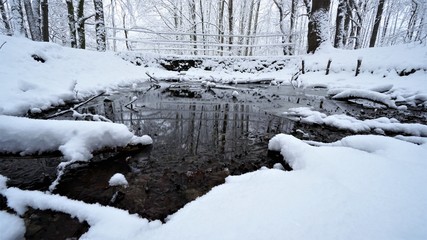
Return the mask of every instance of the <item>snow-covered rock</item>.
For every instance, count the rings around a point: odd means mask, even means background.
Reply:
[[[110,179],[109,182],[109,186],[128,186],[128,182],[123,174],[119,173],[115,173]]]

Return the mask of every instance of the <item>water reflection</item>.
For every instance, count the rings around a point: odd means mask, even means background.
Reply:
[[[240,153],[248,150],[256,143],[264,142],[274,134],[281,132],[289,132],[293,126],[293,122],[288,120],[267,114],[253,105],[241,103],[218,103],[169,101],[167,102],[158,102],[145,105],[145,107],[138,111],[119,109],[120,113],[116,115],[115,121],[123,123],[133,130],[137,135],[148,134],[154,138],[154,149],[161,148],[168,148],[172,150],[177,154],[188,154],[197,155],[209,152],[214,152],[218,154],[222,154],[224,158],[231,158],[236,152]]]

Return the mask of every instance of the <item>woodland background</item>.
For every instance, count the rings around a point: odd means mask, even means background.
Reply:
[[[411,43],[426,44],[427,40],[427,0],[256,0],[73,0],[0,0],[0,11],[2,19],[0,25],[0,33],[8,35],[21,35],[36,41],[48,41],[75,48],[120,51],[126,50],[135,51],[154,51],[160,53],[245,56],[262,55],[291,55],[313,52],[324,42],[329,42],[336,48],[353,49]]]

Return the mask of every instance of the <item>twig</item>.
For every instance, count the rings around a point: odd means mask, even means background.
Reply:
[[[46,119],[48,119],[63,115],[69,112],[72,112],[78,108],[99,97],[105,94],[104,90],[103,92],[86,100],[85,101],[75,105],[75,106],[69,109],[65,110],[62,111],[54,114],[50,116],[46,117]]]
[[[0,45],[0,50],[7,42],[6,41]]]
[[[159,83],[159,80],[156,78],[152,76],[147,72],[146,73],[146,74],[150,79],[151,82]]]

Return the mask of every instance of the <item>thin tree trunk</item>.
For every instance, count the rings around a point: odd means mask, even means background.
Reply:
[[[77,44],[76,29],[76,23],[74,15],[74,8],[73,1],[71,0],[66,0],[68,16],[68,22],[70,33],[70,43],[72,48],[77,48]]]
[[[418,5],[417,1],[413,0],[412,1],[412,9],[410,18],[408,24],[407,32],[407,36],[406,36],[409,41],[410,41],[413,39],[416,23],[417,19],[417,15]]]
[[[351,9],[347,1],[346,3],[346,12],[344,22],[344,31],[342,45],[346,47],[348,46],[349,42],[350,31],[352,22],[351,20],[352,18],[352,14]]]
[[[106,51],[106,32],[104,18],[103,4],[102,0],[94,0],[95,18],[96,38],[97,46],[97,50],[100,51]]]
[[[191,40],[194,44],[193,49],[194,47],[194,55],[197,55],[197,35],[196,18],[196,5],[195,0],[191,0],[189,1],[190,15],[191,21],[192,27],[191,27],[194,34],[192,35],[191,36]]]
[[[125,39],[126,39],[125,42],[127,50],[130,51],[131,49],[131,47],[128,40],[128,30],[126,30],[126,16],[124,13],[123,18],[123,28]]]
[[[206,54],[206,44],[205,27],[205,21],[204,17],[203,4],[202,0],[199,1],[200,9],[201,26],[201,27],[203,38],[202,36],[203,44],[204,54]]]
[[[279,24],[282,35],[282,44],[286,43],[285,42],[285,34],[284,18],[284,14],[283,3],[281,0],[280,2],[277,0],[273,0],[273,1],[278,9],[279,11]],[[288,50],[287,46],[283,46],[283,54],[286,55],[288,54]]]
[[[243,34],[244,36],[244,24],[246,21],[246,16],[247,2],[249,1],[243,1],[243,4],[242,4],[239,28],[239,35],[240,35],[238,39],[238,43],[239,45],[243,45],[244,39]],[[243,51],[243,48],[239,46],[238,55],[241,55]]]
[[[42,32],[42,40],[46,42],[49,42],[49,17],[48,19],[49,13],[48,4],[48,0],[42,0],[41,5],[42,26],[41,28]]]
[[[289,44],[294,44],[295,27],[296,23],[297,5],[297,0],[292,0],[291,6],[290,19],[290,29],[289,36],[288,40]],[[287,50],[288,48],[288,54],[290,55],[294,55],[295,50],[293,46],[294,45],[288,45]]]
[[[117,51],[117,45],[116,34],[115,14],[116,6],[115,0],[111,0],[111,19],[112,27],[113,45],[113,51]]]
[[[228,23],[229,29],[229,45],[230,43],[229,50],[230,54],[232,53],[233,37],[233,25],[234,21],[233,6],[233,1],[235,0],[228,0],[228,15],[229,19]]]
[[[384,25],[382,29],[381,35],[381,39],[380,42],[382,46],[384,42],[384,39],[389,29],[389,23],[391,15],[391,11],[392,5],[389,4],[393,4],[393,2],[387,4],[387,8],[385,17],[384,21]]]
[[[252,25],[253,16],[254,0],[251,0],[249,13],[248,22],[249,20],[248,25],[246,37],[246,45],[248,45],[249,45],[250,41],[250,36]],[[245,48],[244,56],[248,56],[249,51],[249,47],[247,46]]]
[[[379,0],[379,2],[375,19],[374,27],[373,28],[371,37],[369,47],[374,47],[376,42],[379,28],[383,12],[385,0]]]
[[[224,18],[224,14],[225,0],[219,0],[219,8],[218,25],[218,31],[220,47],[219,48],[221,57],[223,54],[223,50],[224,48],[222,44],[224,44],[224,24],[223,22]]]
[[[10,36],[12,35],[12,31],[10,25],[8,17],[6,13],[5,6],[3,0],[0,0],[0,11],[2,18],[3,23],[6,31],[6,34]]]
[[[76,27],[78,39],[77,42],[77,47],[81,49],[85,49],[86,48],[85,29],[85,25],[84,25],[86,20],[84,17],[84,0],[79,0],[78,3],[76,11],[77,12],[77,16]]]
[[[259,15],[260,10],[261,0],[258,0],[255,13],[254,26],[252,34],[252,36],[256,36],[258,27],[258,23]],[[253,54],[253,46],[252,48],[251,46],[249,55],[252,56]],[[255,38],[252,39],[252,44],[255,44]]]

